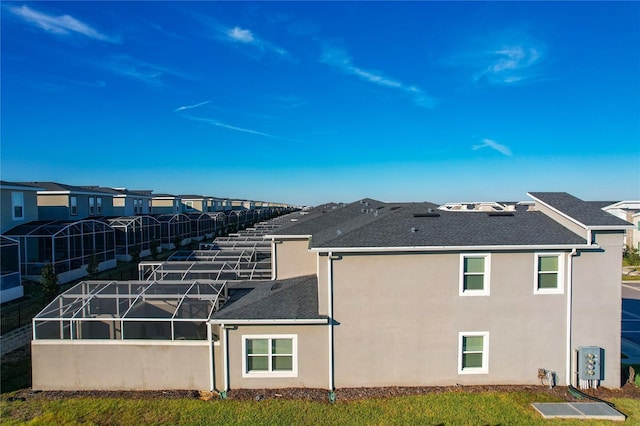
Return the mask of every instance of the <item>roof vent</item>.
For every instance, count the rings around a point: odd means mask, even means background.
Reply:
[[[440,217],[440,214],[436,212],[430,211],[432,212],[420,213],[415,213],[414,212],[413,217],[417,218],[428,217]]]
[[[281,288],[282,284],[281,282],[277,282],[272,285],[270,290],[272,291]]]
[[[511,211],[490,211],[492,212],[487,212],[487,215],[492,217],[499,216],[514,216],[514,213]]]
[[[342,233],[343,232],[339,229],[336,231],[337,235],[341,235]]]
[[[417,232],[417,228],[413,227],[411,229],[412,234],[413,233]]]

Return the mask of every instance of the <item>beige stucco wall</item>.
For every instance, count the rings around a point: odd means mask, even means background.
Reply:
[[[312,325],[261,325],[239,326],[234,330],[228,329],[229,379],[229,389],[246,389],[300,387],[328,388],[328,329],[326,324]],[[244,356],[242,352],[242,335],[291,335],[297,335],[298,351],[298,376],[291,378],[242,378],[242,360]],[[223,385],[223,376],[216,376],[216,387],[221,389]],[[216,365],[221,364],[223,360],[217,359]]]
[[[157,390],[180,389],[206,390],[210,389],[210,371],[208,342],[181,341],[179,342],[127,341],[41,341],[32,341],[32,372],[34,390]]]
[[[274,258],[276,274],[275,279],[282,279],[302,276],[316,274],[317,266],[316,254],[308,250],[309,241],[307,237],[297,239],[284,239],[274,245],[273,260]]]
[[[568,219],[564,216],[558,213],[540,202],[535,202],[535,208],[556,221],[570,230],[575,233],[586,239],[588,238],[587,230],[583,227]]]
[[[595,240],[602,250],[582,253],[574,259],[573,314],[573,328],[572,345],[575,350],[582,346],[598,346],[604,348],[605,380],[601,383],[607,387],[615,388],[620,386],[621,312],[621,273],[623,232],[613,233],[595,232]]]
[[[566,294],[534,295],[535,256],[531,253],[492,253],[491,258],[490,296],[459,296],[459,254],[343,255],[341,260],[333,260],[333,299],[334,319],[338,324],[334,328],[335,367],[336,387],[409,385],[498,384],[538,384],[537,369],[544,368],[556,372],[561,383],[565,376]],[[458,332],[489,332],[489,366],[487,374],[458,374]]]
[[[320,315],[328,315],[328,255],[325,253],[318,253],[317,259],[317,269],[318,291],[318,306]]]

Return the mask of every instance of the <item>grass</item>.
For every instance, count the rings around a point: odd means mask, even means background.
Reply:
[[[125,425],[136,424],[226,424],[249,425],[263,424],[276,425],[344,425],[405,425],[409,424],[476,425],[548,425],[549,421],[543,419],[531,406],[531,402],[554,402],[553,396],[521,392],[491,392],[476,394],[453,391],[448,393],[343,402],[339,401],[334,404],[296,400],[233,401],[186,399],[155,399],[149,400],[109,398],[71,398],[56,400],[33,399],[25,401],[8,401],[4,399],[0,402],[0,416],[3,425],[23,424],[28,421],[30,425],[53,424],[60,425],[93,424]],[[620,398],[613,401],[620,410],[628,415],[627,424],[640,424],[640,401],[626,398]],[[565,425],[604,425],[612,422],[577,420],[560,420],[551,423]]]

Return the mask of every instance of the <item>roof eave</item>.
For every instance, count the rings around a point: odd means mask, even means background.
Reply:
[[[352,252],[369,252],[373,253],[378,252],[430,252],[453,251],[502,251],[525,250],[562,250],[583,249],[596,249],[600,247],[595,244],[588,244],[575,244],[523,245],[503,245],[459,246],[408,246],[386,247],[316,247],[310,248],[310,251],[317,252],[331,252],[335,253]]]
[[[309,319],[212,319],[208,321],[212,324],[231,325],[253,324],[266,325],[271,324],[276,325],[299,324],[326,324],[329,322],[328,318],[311,318]]]

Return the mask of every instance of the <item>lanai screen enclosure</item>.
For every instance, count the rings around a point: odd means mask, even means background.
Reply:
[[[188,281],[83,281],[59,296],[34,318],[33,339],[75,340],[86,339],[126,340],[133,339],[183,340],[208,340],[207,322],[211,316],[228,299],[228,289],[225,281],[203,280]]]
[[[88,264],[91,258],[95,255],[99,263],[115,259],[115,234],[113,229],[106,223],[96,220],[84,220],[80,221],[37,221],[17,226],[4,234],[20,241],[22,266],[22,276],[38,277],[41,273],[42,268],[48,263],[52,263],[57,274],[77,270]]]

